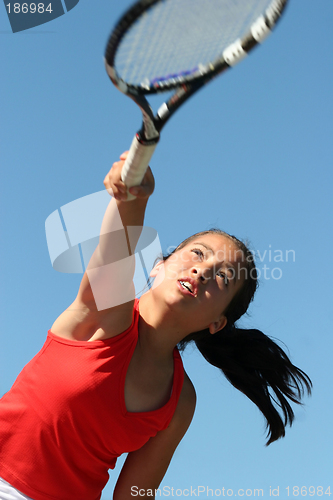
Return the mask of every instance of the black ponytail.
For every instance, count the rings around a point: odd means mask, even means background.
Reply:
[[[285,352],[271,339],[258,330],[246,330],[235,327],[227,328],[213,335],[206,331],[195,333],[196,339],[192,339],[201,353],[208,362],[220,369],[232,385],[246,395],[259,409],[265,417],[267,424],[267,445],[285,435],[285,427],[292,424],[295,416],[288,399],[295,403],[301,404],[301,398],[305,391],[310,394],[312,385],[308,376],[301,370],[292,364]],[[181,344],[182,349],[191,339],[187,338]],[[281,414],[276,408],[280,408]]]
[[[294,420],[294,413],[288,400],[301,405],[301,399],[305,391],[310,395],[312,384],[310,378],[301,370],[292,364],[286,353],[270,338],[257,329],[241,329],[235,326],[236,321],[246,312],[258,286],[258,278],[253,255],[246,245],[235,237],[216,229],[203,232],[198,233],[182,242],[174,251],[178,251],[197,237],[207,234],[218,234],[230,238],[243,253],[245,265],[242,269],[244,280],[242,287],[232,300],[224,314],[227,319],[227,324],[224,329],[212,335],[206,330],[190,334],[181,341],[178,347],[182,351],[189,342],[194,341],[198,349],[207,361],[220,369],[232,385],[246,395],[259,409],[265,417],[267,425],[267,445],[284,436],[286,426],[291,425]]]

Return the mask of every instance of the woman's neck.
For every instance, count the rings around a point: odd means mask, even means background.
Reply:
[[[148,292],[141,297],[139,305],[140,318],[139,323],[139,340],[143,348],[153,354],[162,361],[168,358],[173,354],[173,350],[184,336],[184,334],[180,329],[174,314],[170,309],[167,304],[156,303],[156,300],[151,292]]]

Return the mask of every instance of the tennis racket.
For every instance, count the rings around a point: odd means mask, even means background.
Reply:
[[[131,6],[119,20],[109,38],[105,54],[105,63],[107,72],[114,85],[123,93],[130,97],[140,107],[143,117],[142,127],[135,135],[122,171],[122,179],[128,188],[140,184],[158,142],[162,128],[177,109],[191,96],[212,79],[240,61],[257,45],[263,42],[272,30],[284,11],[287,0],[140,0]],[[172,96],[160,106],[155,116],[145,96],[175,90]],[[134,195],[128,194],[128,199],[133,199]]]

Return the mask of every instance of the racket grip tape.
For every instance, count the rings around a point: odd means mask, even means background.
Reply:
[[[147,145],[139,142],[139,141],[136,135],[133,140],[126,160],[121,173],[121,178],[127,187],[139,186],[141,183],[149,164],[151,158],[157,145],[158,138],[155,143]],[[128,193],[127,201],[135,199],[134,195]]]

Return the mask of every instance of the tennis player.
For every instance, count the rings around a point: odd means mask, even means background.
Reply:
[[[12,387],[0,400],[0,500],[98,500],[109,478],[108,470],[114,468],[117,458],[124,453],[128,454],[114,490],[114,500],[130,500],[133,486],[145,493],[141,498],[152,498],[168,467],[176,448],[189,427],[194,413],[196,398],[194,387],[184,370],[177,346],[181,348],[193,340],[207,361],[221,369],[230,382],[254,402],[266,418],[268,430],[268,444],[285,435],[285,425],[292,423],[294,415],[288,400],[299,403],[304,389],[310,392],[311,382],[305,373],[293,365],[280,347],[258,330],[241,330],[234,324],[246,311],[257,287],[257,274],[252,253],[237,239],[219,230],[205,231],[185,240],[171,255],[161,258],[151,272],[155,284],[138,300],[134,299],[133,275],[134,271],[133,256],[135,243],[143,225],[147,202],[154,189],[154,177],[149,168],[141,185],[130,189],[136,200],[127,202],[126,188],[119,177],[127,154],[123,154],[105,178],[104,185],[114,195],[105,215],[99,244],[83,277],[76,300],[55,321],[40,352],[25,366]],[[96,305],[95,296],[104,292],[110,295],[109,306],[102,309]],[[124,229],[117,232],[112,229],[113,220],[120,216]],[[278,403],[279,412],[273,402],[273,396]]]

